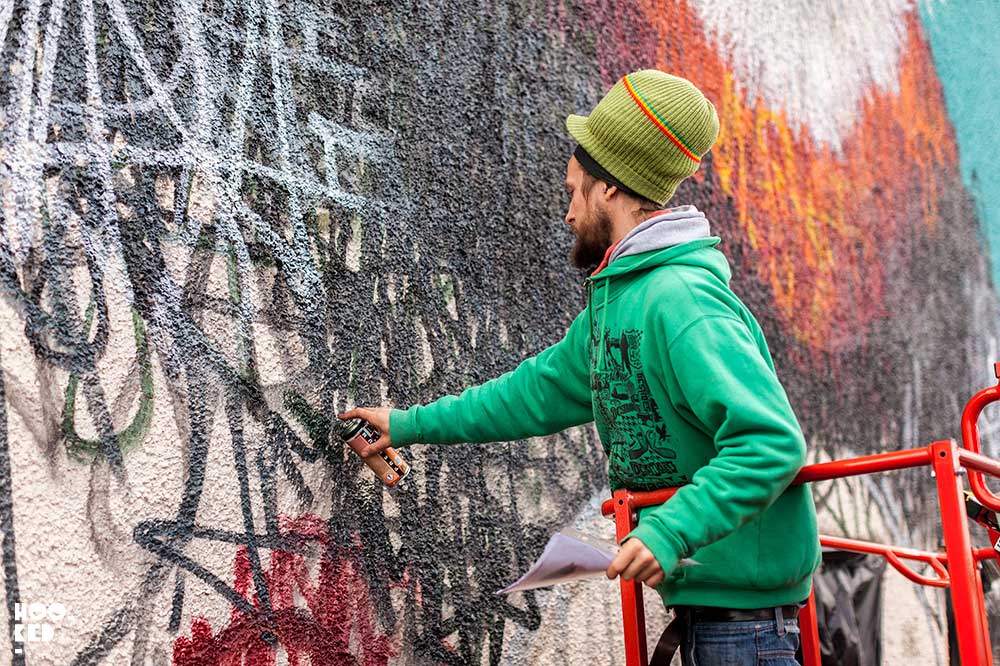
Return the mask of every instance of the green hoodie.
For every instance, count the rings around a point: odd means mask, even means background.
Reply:
[[[683,486],[665,505],[641,510],[638,527],[630,533],[650,549],[667,575],[658,589],[666,605],[702,605],[736,608],[758,608],[795,603],[807,598],[820,556],[814,504],[807,486],[788,486],[805,460],[804,437],[777,376],[763,334],[750,312],[729,288],[731,273],[726,257],[715,248],[721,239],[708,237],[661,249],[621,257],[587,280],[588,304],[560,341],[496,379],[426,405],[391,411],[390,431],[394,444],[504,441],[543,435],[594,420],[609,461],[610,488],[648,489]],[[678,560],[692,556],[700,565],[677,567]]]

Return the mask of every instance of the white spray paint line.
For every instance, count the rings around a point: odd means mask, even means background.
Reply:
[[[15,112],[13,119],[14,145],[23,144],[28,138],[29,121],[31,117],[31,97],[34,86],[34,68],[35,60],[34,56],[37,39],[37,29],[41,8],[41,0],[34,0],[29,6],[25,16],[24,26],[21,32],[18,52],[13,63],[20,67],[21,71],[17,72],[11,67],[10,75],[16,82],[15,91],[10,100],[15,100],[14,108]]]
[[[255,287],[249,280],[254,271],[245,241],[232,215],[232,208],[225,200],[232,197],[233,179],[224,184],[220,177],[217,158],[209,161],[204,170],[210,188],[217,194],[222,194],[223,205],[215,205],[213,212],[224,233],[216,237],[216,252],[225,257],[223,236],[233,250],[236,260],[236,275],[241,294],[237,307],[239,311],[239,330],[241,337],[252,345],[253,333],[251,325],[254,317],[254,300]],[[221,124],[215,105],[210,100],[209,81],[204,64],[210,60],[204,46],[200,29],[202,22],[195,20],[201,16],[201,4],[188,0],[184,0],[178,6],[176,18],[184,28],[182,35],[184,50],[191,54],[192,76],[194,85],[196,129],[194,152],[210,152],[212,128]],[[216,204],[221,197],[215,196]]]
[[[326,184],[330,187],[339,189],[339,174],[335,147],[336,143],[330,135],[325,119],[317,113],[314,112],[309,114],[308,122],[308,126],[320,139],[323,143],[324,157],[324,176]]]
[[[158,98],[151,94],[140,98],[130,98],[124,102],[105,102],[104,109],[105,117],[110,119],[129,118],[134,115],[148,113],[159,108],[160,102]],[[186,51],[182,50],[173,64],[169,75],[161,85],[162,91],[168,96],[173,97],[189,66],[190,54]],[[69,116],[82,115],[86,110],[85,105],[66,100],[60,100],[50,106],[53,111],[63,116]]]
[[[14,4],[13,0],[7,0],[0,5],[0,44],[5,43],[6,34],[10,20],[13,14],[13,8]]]
[[[119,231],[113,177],[110,166],[112,158],[111,145],[105,138],[107,131],[103,116],[102,97],[99,80],[95,28],[95,14],[92,0],[81,0],[81,29],[85,46],[85,69],[87,113],[85,117],[85,125],[90,144],[94,165],[100,178],[101,190],[99,194],[105,209],[99,236],[104,236],[105,242],[97,242],[88,224],[80,224],[81,234],[88,252],[92,252],[98,266],[108,266],[110,257],[121,252],[122,247]],[[124,290],[126,300],[130,303],[135,301],[129,280],[122,280],[119,284]],[[126,263],[123,257],[121,265]]]
[[[182,43],[181,50],[191,56],[191,73],[194,86],[195,112],[195,145],[199,147],[210,145],[212,128],[218,123],[218,116],[214,105],[209,102],[208,90],[209,86],[205,65],[209,58],[205,50],[201,33],[201,21],[195,20],[201,18],[200,4],[187,0],[182,0],[177,6],[175,17],[177,24],[183,28],[180,33]]]
[[[31,119],[30,136],[27,122],[23,127],[23,134],[19,133],[13,145],[9,147],[15,159],[17,176],[13,185],[23,193],[25,203],[32,202],[12,214],[11,218],[18,221],[13,226],[15,237],[11,239],[15,256],[20,262],[25,260],[32,247],[34,225],[46,195],[43,185],[44,149],[54,75],[54,67],[63,20],[63,0],[55,0],[51,6],[44,36],[41,57],[37,61],[40,68],[38,87],[38,101],[33,113],[26,114],[25,120]]]
[[[171,98],[164,89],[147,56],[141,42],[136,35],[128,19],[128,15],[121,0],[107,0],[112,19],[119,36],[124,42],[143,76],[143,81],[151,89],[153,96],[159,103],[160,108],[165,112],[176,130],[186,142],[190,139],[187,128],[174,107]]]
[[[395,157],[395,138],[387,133],[381,133],[377,134],[369,131],[358,131],[328,120],[318,113],[310,112],[308,119],[308,127],[324,140],[331,144],[360,156],[375,160],[389,162]]]
[[[294,105],[290,93],[283,79],[282,74],[285,70],[281,56],[283,45],[278,10],[274,0],[264,0],[264,19],[267,36],[267,45],[269,50],[272,91],[275,111],[274,116],[277,131],[278,149],[282,167],[290,171],[289,158],[290,148],[288,144],[288,129],[286,125],[286,105]]]
[[[19,48],[10,69],[10,75],[14,83],[14,90],[10,98],[14,118],[4,118],[4,123],[10,123],[5,129],[10,139],[4,144],[3,157],[4,166],[10,165],[10,176],[4,192],[3,202],[5,219],[13,223],[13,232],[8,240],[12,242],[11,252],[15,260],[23,262],[28,252],[34,215],[27,213],[36,210],[40,204],[41,188],[31,178],[31,160],[32,147],[27,145],[31,114],[31,97],[34,86],[34,54],[37,41],[37,29],[41,8],[41,0],[34,0],[25,13],[24,25],[19,37]],[[15,71],[15,66],[21,67],[21,72]],[[4,31],[9,19],[4,21]]]
[[[39,145],[44,144],[46,138],[49,119],[49,114],[54,76],[54,69],[58,48],[58,42],[63,22],[63,0],[54,0],[50,8],[49,17],[44,38],[42,56],[40,60],[41,68],[39,77],[38,94],[39,101],[34,114],[32,139]]]
[[[240,200],[236,202],[238,214],[245,216],[251,223],[252,231],[257,234],[258,238],[285,266],[297,266],[298,258],[292,254],[284,238],[275,232],[268,223],[262,220],[258,214],[243,201]],[[299,278],[304,271],[293,271],[286,275],[288,286],[299,299],[309,299],[312,293],[308,291]]]
[[[351,81],[361,78],[367,78],[369,71],[365,68],[361,67],[316,54],[303,52],[291,52],[283,51],[274,55],[286,65],[295,65],[305,70],[314,71],[329,75],[341,81]]]
[[[120,157],[148,166],[171,167],[199,169],[209,162],[217,163],[224,160],[233,173],[245,171],[273,181],[289,189],[296,189],[313,199],[329,199],[351,211],[370,211],[373,205],[381,205],[380,201],[353,194],[328,186],[320,180],[309,179],[287,171],[282,171],[250,161],[243,161],[228,153],[224,154],[212,150],[196,155],[186,144],[174,149],[152,149],[128,145],[122,146],[117,153]],[[47,157],[46,165],[75,165],[78,161],[92,158],[92,150],[89,143],[64,142],[49,142],[44,147]]]
[[[264,15],[270,59],[273,95],[281,166],[289,172],[294,170],[290,162],[289,130],[287,126],[287,108],[294,108],[286,67],[280,56],[284,51],[278,10],[275,0],[264,0]],[[290,188],[288,192],[288,220],[292,228],[293,238],[292,250],[297,256],[301,266],[313,266],[308,234],[303,218],[299,190]],[[311,300],[306,303],[319,303],[325,296],[325,289],[318,271],[301,271],[309,294]]]

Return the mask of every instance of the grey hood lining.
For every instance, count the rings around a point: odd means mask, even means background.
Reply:
[[[709,222],[702,212],[692,205],[685,205],[667,209],[643,222],[627,233],[617,245],[609,258],[610,263],[621,257],[657,250],[710,236]]]

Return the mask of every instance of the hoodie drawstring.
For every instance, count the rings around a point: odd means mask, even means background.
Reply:
[[[588,278],[584,283],[587,290],[586,301],[587,299],[587,309],[589,329],[590,336],[589,337],[591,345],[593,345],[595,336],[594,330],[593,313],[592,303],[593,289],[593,282]]]
[[[599,342],[599,352],[597,366],[599,370],[603,365],[605,345],[606,346],[603,336],[603,333],[605,329],[606,318],[608,306],[609,290],[610,292],[608,281],[605,279],[604,290],[604,299],[602,309],[602,318],[598,332]]]
[[[605,345],[603,335],[606,322],[607,311],[609,299],[609,285],[607,280],[604,281],[603,290],[604,294],[601,319],[600,324],[596,332],[594,327],[593,300],[594,284],[592,280],[588,279],[585,283],[588,289],[587,302],[588,317],[590,329],[590,336],[591,344],[598,344],[598,358],[594,369],[601,369],[604,359],[604,349]]]

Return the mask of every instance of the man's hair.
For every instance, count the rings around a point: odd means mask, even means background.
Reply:
[[[640,211],[649,212],[660,210],[663,207],[651,200],[640,196],[634,195],[619,188],[619,194],[625,196],[634,201],[638,204]],[[585,198],[589,198],[590,193],[594,185],[598,182],[604,182],[593,175],[584,168],[581,188]]]
[[[594,185],[598,182],[597,178],[584,169],[583,172],[583,177],[581,185],[581,188],[585,198],[589,198],[590,193]]]

